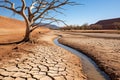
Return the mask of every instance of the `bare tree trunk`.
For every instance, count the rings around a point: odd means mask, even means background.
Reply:
[[[70,0],[61,0],[63,1],[57,0],[50,0],[52,1],[46,0],[31,0],[32,2],[31,4],[27,5],[27,1],[25,0],[19,0],[21,1],[21,5],[19,5],[13,1],[9,0],[0,0],[0,8],[4,8],[14,12],[23,17],[26,24],[25,36],[24,37],[21,41],[17,42],[12,42],[15,43],[17,43],[26,42],[30,40],[30,33],[38,27],[36,26],[37,27],[33,26],[32,28],[32,24],[33,24],[39,20],[40,22],[38,23],[42,23],[42,21],[46,21],[50,22],[47,24],[50,24],[54,22],[61,22],[65,24],[64,21],[60,20],[55,18],[55,16],[51,14],[50,16],[51,11],[62,14],[64,14],[58,10],[62,8],[61,7],[67,4],[71,5],[75,5],[75,3],[74,2],[70,2]],[[8,43],[11,44],[12,44],[12,43]]]
[[[29,25],[27,25],[26,28],[25,35],[22,41],[25,42],[29,41],[30,39],[30,32]]]

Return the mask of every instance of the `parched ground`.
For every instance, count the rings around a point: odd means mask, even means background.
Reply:
[[[35,46],[31,46],[29,43],[28,45],[32,47],[23,47],[25,48],[18,47],[18,52],[15,48],[16,52],[12,52],[12,54],[22,54],[22,56],[20,57],[15,58],[11,59],[7,62],[4,65],[1,61],[2,66],[0,68],[0,80],[87,80],[87,79],[84,74],[82,70],[82,68],[81,64],[80,59],[71,53],[53,44],[52,39],[56,37],[55,36],[51,36],[52,32],[50,33],[44,34],[39,37],[36,43],[38,43],[33,45]]]
[[[111,34],[111,37],[110,36],[110,34],[92,33],[85,33],[85,36],[83,32],[81,36],[81,33],[77,33],[77,32],[73,34],[73,32],[70,33],[66,32],[65,32],[62,34],[63,36],[59,41],[63,44],[67,45],[83,52],[87,55],[91,57],[99,66],[100,68],[106,72],[110,76],[112,80],[120,80],[120,45],[119,34]],[[112,35],[116,35],[117,36],[112,36]],[[98,36],[97,37],[97,38],[94,37]],[[110,38],[108,38],[109,35]]]
[[[30,38],[32,39],[28,42],[19,44],[5,45],[0,45],[0,80],[87,80],[86,77],[83,72],[82,69],[81,63],[79,58],[75,56],[71,53],[55,45],[54,46],[53,40],[56,36],[52,34],[54,34],[50,29],[43,27],[41,27],[32,32]],[[22,21],[1,16],[0,17],[0,44],[7,43],[15,42],[20,40],[24,37],[25,29],[25,23]]]

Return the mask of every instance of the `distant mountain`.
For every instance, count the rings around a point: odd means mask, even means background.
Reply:
[[[40,26],[44,26],[51,29],[57,29],[61,28],[53,24],[43,23],[37,24]]]
[[[6,28],[11,29],[9,28],[14,29],[12,28],[17,29],[24,29],[25,27],[25,23],[26,22],[15,19],[3,16],[0,16],[0,30],[1,28],[5,28],[8,29]],[[41,23],[37,25],[43,26],[42,25],[45,27],[52,29],[59,29],[59,27],[55,25],[46,23]]]
[[[101,25],[103,29],[115,29],[117,27],[113,24],[116,23],[120,23],[120,18],[115,18],[113,19],[101,20],[97,22],[94,24],[91,25]]]

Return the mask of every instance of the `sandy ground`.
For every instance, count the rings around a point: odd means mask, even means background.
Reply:
[[[63,49],[55,45],[54,46],[53,39],[57,36],[53,35],[54,33],[49,29],[44,27],[40,27],[33,32],[31,34],[31,40],[28,42],[19,44],[5,45],[0,45],[0,80],[87,80],[87,79],[82,70],[82,68],[80,60],[78,57]],[[0,43],[6,43],[18,41],[22,39],[24,35],[25,31],[25,23],[22,21],[1,16],[0,17]]]
[[[19,54],[11,54],[11,52],[15,52],[16,50],[16,48],[21,47],[21,48],[25,47],[29,47],[30,44],[28,43],[27,43],[23,45],[23,43],[20,44],[16,45],[18,44],[6,45],[0,45],[0,57],[0,61],[6,61],[10,59],[11,58],[19,57],[21,55]],[[22,39],[24,35],[24,31],[19,31],[19,29],[16,29],[13,33],[13,31],[10,30],[12,29],[6,28],[6,31],[8,31],[4,33],[0,33],[0,44],[2,43],[6,43],[19,41],[22,40]],[[33,44],[32,43],[36,42],[36,40],[37,36],[45,33],[49,31],[49,29],[43,28],[42,27],[35,30],[35,31],[31,33],[31,42],[29,43]],[[3,32],[1,29],[0,27],[0,31]],[[21,51],[23,50],[18,50]]]
[[[91,33],[93,32],[89,33],[85,33],[75,32],[66,32],[67,34],[80,35],[87,36],[88,37],[99,38],[112,39],[119,39],[120,41],[120,34],[115,34],[103,33]]]
[[[103,33],[116,34],[120,34],[120,30],[65,30],[68,32],[72,32],[77,33],[75,32],[84,33]]]
[[[120,40],[118,39],[106,39],[104,38],[104,34],[102,34],[103,38],[102,37],[100,38],[95,38],[95,34],[97,33],[92,34],[94,33],[90,34],[90,33],[88,34],[94,36],[94,39],[93,37],[89,37],[85,36],[78,34],[80,35],[73,34],[73,33],[72,31],[70,35],[70,33],[68,34],[69,33],[65,34],[66,33],[62,34],[63,36],[59,41],[64,44],[72,47],[83,52],[87,55],[91,57],[99,66],[102,70],[103,70],[108,74],[109,74],[112,80],[120,80]],[[118,36],[118,34],[115,35]],[[106,33],[105,36],[107,35]],[[108,35],[110,35],[109,33]],[[111,36],[112,38],[112,35]]]
[[[15,58],[10,59],[3,64],[2,60],[0,63],[1,64],[2,64],[0,68],[0,79],[5,80],[40,80],[87,80],[82,70],[82,68],[81,63],[79,58],[67,51],[62,48],[59,47],[55,45],[54,44],[52,40],[57,36],[53,35],[52,36],[53,32],[49,32],[51,33],[45,33],[40,35],[36,42],[35,42],[33,46],[33,44],[25,43],[27,44],[22,44],[13,52],[12,50],[12,54],[18,54],[21,56],[18,56]],[[23,47],[24,45],[24,49]]]

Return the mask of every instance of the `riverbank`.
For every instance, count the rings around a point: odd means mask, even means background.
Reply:
[[[59,40],[60,42],[61,43],[74,48],[83,52],[87,55],[91,57],[98,65],[101,69],[105,71],[111,78],[113,80],[119,80],[120,78],[120,66],[119,68],[120,64],[120,40],[114,39],[109,39],[88,37],[83,35],[75,35],[78,33],[74,34],[70,34],[70,31],[68,35],[68,32],[67,34],[63,33],[62,34],[63,37]],[[102,36],[104,36],[103,34]]]
[[[12,54],[23,54],[19,57],[11,59],[5,63],[3,64],[1,61],[2,66],[0,68],[0,79],[5,80],[39,80],[39,79],[42,80],[87,80],[87,79],[82,70],[82,67],[80,59],[76,56],[69,52],[55,45],[52,40],[56,37],[58,36],[54,35],[54,32],[50,31],[51,32],[45,33],[40,35],[37,40],[32,42],[32,44],[28,43],[29,44],[21,44],[21,46],[18,46]],[[27,45],[27,47],[23,46],[26,45]]]

